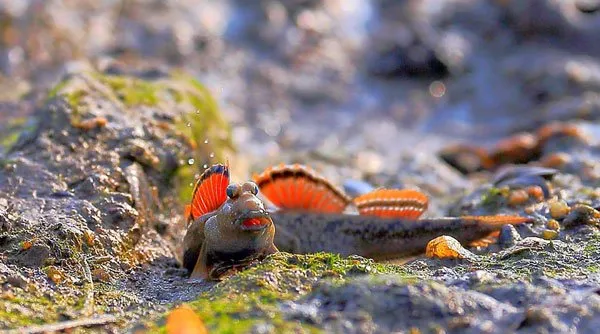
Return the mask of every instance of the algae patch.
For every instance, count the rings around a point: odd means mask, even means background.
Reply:
[[[399,266],[388,264],[382,264],[357,256],[344,258],[334,254],[324,253],[305,255],[290,254],[281,252],[270,256],[261,263],[228,278],[216,284],[188,305],[202,318],[210,332],[229,333],[247,332],[258,326],[264,326],[276,332],[300,331],[309,332],[319,332],[319,329],[307,323],[302,323],[285,317],[280,309],[282,303],[296,300],[310,292],[317,283],[324,280],[338,284],[344,283],[347,278],[372,274],[394,274],[404,278],[409,274]],[[164,319],[151,326],[153,332],[164,332],[164,323]]]
[[[5,153],[11,150],[18,141],[21,136],[24,132],[29,132],[34,130],[35,126],[34,121],[30,119],[25,117],[14,117],[16,118],[11,118],[6,121],[5,124],[0,125],[0,156]]]

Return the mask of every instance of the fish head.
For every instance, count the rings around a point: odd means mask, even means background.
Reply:
[[[217,213],[217,218],[221,226],[233,232],[255,234],[263,232],[273,224],[272,220],[262,201],[257,197],[258,191],[258,186],[253,182],[244,182],[242,183],[231,183],[226,189],[227,199]]]

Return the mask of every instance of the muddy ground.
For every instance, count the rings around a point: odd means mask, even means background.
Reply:
[[[594,332],[600,307],[597,259],[600,255],[598,220],[600,167],[598,162],[600,70],[599,55],[600,7],[594,1],[464,1],[460,0],[396,1],[95,1],[0,1],[0,283],[0,327],[14,329],[81,319],[98,319],[97,331],[162,330],[164,312],[186,300],[213,332],[279,332],[284,331],[379,332],[420,330],[424,332]],[[203,165],[230,159],[238,181],[275,162],[308,162],[339,185],[348,180],[364,180],[376,186],[415,187],[432,197],[428,216],[471,214],[516,213],[535,218],[535,224],[515,231],[504,229],[498,245],[474,251],[478,257],[467,260],[412,259],[407,265],[377,264],[364,258],[341,258],[327,254],[304,256],[281,254],[216,286],[186,280],[178,264],[182,206],[191,191],[190,184]],[[512,161],[555,168],[560,172],[543,183],[528,176],[506,188],[492,183],[496,168]],[[508,150],[496,149],[495,164],[484,164],[482,156],[444,149],[455,143],[479,144],[479,149],[493,151],[498,141],[522,130],[532,135],[525,140],[512,140]],[[544,138],[532,137],[540,127],[554,121],[564,121],[573,129]],[[549,184],[549,196],[541,198],[527,186]]]

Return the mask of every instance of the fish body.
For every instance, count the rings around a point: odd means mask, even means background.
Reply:
[[[384,260],[405,257],[424,253],[427,243],[438,236],[445,235],[451,236],[466,245],[486,237],[506,224],[515,224],[529,222],[529,218],[508,216],[486,216],[419,219],[410,220],[397,218],[342,214],[288,212],[272,212],[271,216],[277,228],[274,242],[279,250],[294,253],[304,254],[318,252],[326,252],[337,253],[345,256],[354,254],[378,260]]]
[[[377,189],[353,198],[309,168],[301,165],[281,165],[254,176],[254,182],[229,185],[227,166],[215,165],[207,170],[198,181],[191,204],[186,213],[190,222],[184,241],[184,266],[192,273],[191,277],[217,279],[230,270],[240,268],[280,250],[295,253],[331,252],[346,256],[354,254],[378,260],[397,258],[423,253],[429,241],[441,235],[450,235],[465,245],[484,238],[507,224],[518,224],[528,222],[529,218],[514,216],[469,216],[449,218],[419,219],[420,215],[428,208],[428,197],[416,190],[404,189]],[[262,197],[278,208],[274,211],[267,212],[262,201],[257,197],[259,190]]]
[[[354,254],[379,260],[403,257],[423,253],[429,241],[441,235],[452,236],[464,244],[470,244],[487,237],[506,224],[517,224],[532,221],[528,218],[515,216],[471,216],[425,219],[419,218],[428,206],[428,197],[419,191],[410,189],[376,189],[353,198],[308,167],[300,165],[281,165],[269,168],[260,174],[255,174],[253,178],[260,190],[261,195],[279,209],[270,214],[277,228],[274,242],[278,249],[295,253],[331,252],[346,255]]]

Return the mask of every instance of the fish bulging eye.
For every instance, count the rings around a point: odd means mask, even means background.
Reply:
[[[251,192],[253,195],[257,195],[259,190],[257,185],[255,183],[251,183],[252,187],[251,188]]]
[[[253,182],[245,182],[241,187],[242,192],[249,192],[254,195],[257,195],[259,190],[257,185]]]
[[[233,199],[238,196],[238,188],[236,184],[230,184],[226,189],[226,193],[229,198]]]

